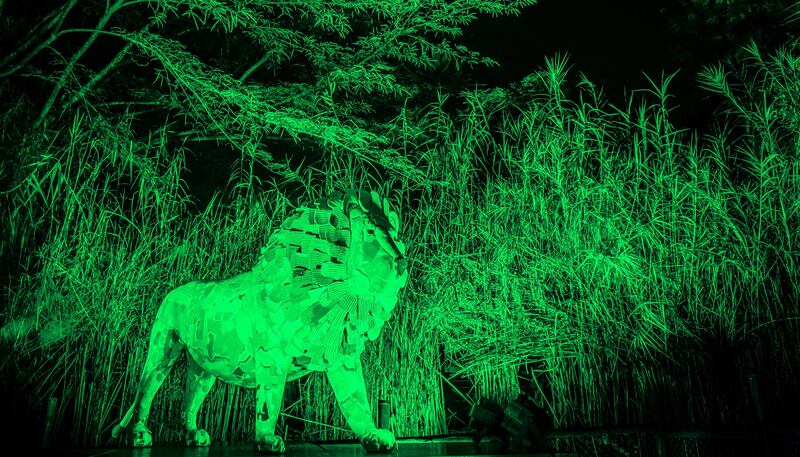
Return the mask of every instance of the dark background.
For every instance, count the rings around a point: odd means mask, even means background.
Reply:
[[[702,17],[689,19],[690,10],[676,0],[628,0],[606,1],[571,0],[541,0],[538,4],[528,9],[518,17],[481,18],[465,30],[465,45],[499,61],[501,68],[479,70],[475,75],[479,81],[492,85],[507,85],[544,66],[544,58],[560,53],[569,55],[574,79],[581,71],[595,84],[602,85],[609,100],[619,106],[624,104],[632,90],[649,88],[645,74],[655,82],[661,82],[661,76],[678,72],[670,85],[676,126],[706,130],[715,104],[720,105],[707,92],[698,88],[697,75],[704,65],[713,64],[728,57],[751,39],[756,39],[764,55],[784,42],[787,31],[785,17],[755,16],[737,21],[732,28],[720,23],[712,25],[704,24]],[[794,2],[786,1],[784,7],[789,8]]]

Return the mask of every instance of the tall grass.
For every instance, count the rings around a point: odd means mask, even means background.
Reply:
[[[214,201],[199,215],[188,214],[182,153],[135,142],[125,122],[112,126],[99,116],[78,115],[69,130],[62,133],[43,154],[36,154],[42,143],[31,142],[30,157],[42,157],[28,166],[28,174],[14,200],[11,223],[36,222],[10,228],[21,239],[44,235],[45,241],[35,254],[37,263],[31,274],[23,275],[10,315],[30,323],[39,336],[26,342],[20,351],[38,358],[27,375],[36,387],[35,398],[62,397],[62,409],[74,403],[72,417],[62,417],[70,423],[74,442],[97,444],[106,442],[105,430],[117,417],[122,404],[130,401],[144,360],[146,336],[159,302],[170,288],[196,278],[221,278],[248,267],[247,262],[265,241],[275,217],[266,212],[286,210],[272,200],[262,205],[245,206],[241,196],[224,210]],[[45,234],[36,234],[38,226],[47,228]],[[265,200],[273,196],[268,192],[261,195]]]
[[[217,194],[200,213],[193,213],[185,184],[184,150],[166,150],[166,135],[150,144],[137,143],[125,120],[112,126],[102,116],[83,114],[76,116],[71,128],[52,137],[28,138],[28,147],[19,156],[35,158],[25,165],[24,180],[4,196],[10,202],[11,246],[19,242],[21,256],[27,254],[31,273],[22,273],[13,293],[3,334],[16,337],[15,351],[7,356],[30,361],[28,370],[18,375],[33,387],[33,399],[60,397],[59,422],[71,431],[70,442],[97,446],[110,442],[109,428],[132,400],[144,360],[149,329],[161,299],[173,287],[195,279],[221,279],[248,269],[273,229],[296,203],[307,202],[344,185],[381,189],[366,182],[363,170],[354,170],[352,163],[334,158],[319,173],[317,184],[285,189],[274,183],[262,184],[245,155],[234,165],[229,192]],[[431,376],[437,366],[408,363],[412,354],[430,357],[431,344],[409,337],[403,345],[388,342],[414,334],[405,316],[401,324],[384,332],[383,338],[365,357],[372,401],[393,397],[398,413],[396,430],[440,435],[444,430],[437,379]],[[217,440],[251,440],[254,398],[251,391],[217,383],[201,412],[201,420]],[[299,383],[302,400],[285,411],[306,421],[305,436],[316,439],[351,437],[324,377],[314,376]],[[151,420],[158,439],[180,440],[179,412],[185,368],[179,363],[157,397]],[[36,253],[23,251],[41,237],[44,241]],[[429,402],[422,401],[414,392],[428,391],[433,387]],[[428,424],[419,422],[418,418],[434,417]],[[414,310],[403,310],[401,315],[410,317]],[[287,194],[300,197],[292,203]]]
[[[654,392],[674,400],[671,421],[685,425],[747,420],[747,405],[736,385],[726,392],[716,374],[727,371],[736,384],[749,370],[775,378],[771,406],[790,393],[792,367],[798,360],[797,345],[790,339],[797,327],[800,187],[797,58],[787,49],[771,60],[762,60],[754,46],[747,72],[734,84],[721,66],[709,68],[703,83],[724,97],[733,110],[708,136],[680,130],[670,123],[669,75],[633,96],[626,107],[608,106],[596,86],[581,76],[574,85],[566,60],[558,56],[510,90],[465,91],[460,116],[448,114],[446,95],[425,108],[406,107],[390,125],[389,138],[433,180],[447,184],[426,188],[358,166],[346,156],[332,156],[297,173],[301,184],[294,188],[262,181],[246,154],[235,169],[229,193],[220,193],[198,213],[190,210],[182,148],[167,150],[169,131],[149,144],[136,139],[125,117],[111,120],[93,112],[76,115],[68,129],[32,132],[20,145],[18,177],[2,195],[8,209],[3,252],[16,255],[23,266],[7,289],[9,307],[2,324],[5,337],[15,336],[15,350],[4,358],[24,361],[34,400],[54,395],[63,399],[58,416],[74,444],[105,445],[114,422],[131,399],[144,360],[146,337],[158,304],[168,290],[188,280],[224,278],[249,268],[271,230],[294,205],[345,186],[370,187],[401,202],[404,238],[408,245],[411,281],[392,319],[363,356],[372,404],[385,397],[395,406],[392,427],[400,436],[437,434],[448,431],[442,387],[453,381],[441,372],[442,360],[475,383],[466,398],[492,397],[503,402],[527,390],[550,410],[558,426],[643,423],[649,421],[646,398]],[[251,439],[253,392],[217,383],[201,412],[201,422],[218,441]],[[350,437],[323,376],[314,375],[298,382],[298,402],[286,404],[285,414],[305,419],[304,438]],[[177,440],[182,377],[180,363],[159,395],[151,418],[158,440]]]
[[[716,131],[704,138],[670,124],[669,75],[634,96],[625,108],[605,106],[594,84],[582,78],[574,91],[569,94],[567,62],[561,57],[549,59],[545,69],[522,81],[513,97],[498,90],[465,93],[469,107],[461,128],[453,130],[444,152],[451,190],[427,193],[421,206],[436,208],[429,239],[431,246],[426,277],[431,293],[425,319],[441,331],[450,360],[479,383],[493,383],[487,391],[500,400],[515,397],[517,372],[506,367],[529,366],[542,375],[544,389],[535,379],[526,389],[549,407],[558,425],[646,424],[652,413],[645,405],[653,392],[685,403],[674,410],[674,423],[746,422],[752,413],[746,397],[745,377],[751,372],[782,380],[781,395],[789,394],[787,368],[797,362],[796,343],[786,350],[796,324],[798,287],[798,205],[797,106],[796,60],[786,52],[764,65],[753,48],[756,70],[737,93],[729,89],[719,69],[708,70],[705,83],[724,95],[737,112],[737,119],[722,119]],[[488,168],[487,179],[475,171]],[[731,132],[748,132],[737,138]]]

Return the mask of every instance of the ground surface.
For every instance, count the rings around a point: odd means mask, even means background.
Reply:
[[[255,455],[250,445],[228,446],[215,445],[208,448],[190,448],[174,445],[167,445],[144,449],[110,449],[52,450],[42,454],[46,456],[83,457],[248,457]],[[520,452],[503,453],[495,443],[484,443],[478,448],[467,442],[429,443],[414,442],[408,443],[400,441],[398,450],[391,454],[395,457],[432,457],[481,456],[510,455],[536,457],[578,457],[574,454],[563,453],[549,454],[536,454]],[[288,443],[285,457],[307,457],[311,456],[332,457],[345,457],[378,456],[387,454],[367,454],[359,444],[332,444]]]

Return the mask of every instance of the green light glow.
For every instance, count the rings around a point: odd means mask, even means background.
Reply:
[[[486,396],[500,405],[527,393],[545,408],[557,428],[646,424],[660,395],[671,401],[664,422],[687,427],[748,424],[752,416],[744,383],[729,382],[752,371],[771,382],[763,395],[763,413],[798,396],[792,367],[800,366],[800,150],[800,43],[793,39],[777,50],[753,41],[729,56],[736,65],[709,60],[705,70],[665,68],[660,79],[636,73],[625,96],[582,74],[580,53],[526,56],[523,79],[498,87],[485,87],[496,62],[462,45],[478,36],[468,23],[516,14],[520,31],[534,0],[385,1],[49,0],[39,11],[22,0],[0,1],[0,41],[8,41],[0,56],[0,288],[2,293],[0,370],[16,431],[38,434],[46,410],[54,444],[100,447],[181,441],[194,446],[255,440],[259,451],[280,452],[284,441],[359,438],[367,449],[388,450],[397,438],[464,432],[469,405]],[[723,108],[700,130],[688,130],[674,114],[681,85],[693,87]],[[715,9],[711,23],[743,24],[753,1],[680,0],[672,3]],[[373,415],[380,398],[392,404],[386,430],[377,430]],[[754,10],[779,14],[785,3],[771,0]],[[705,18],[684,23],[706,34]]]

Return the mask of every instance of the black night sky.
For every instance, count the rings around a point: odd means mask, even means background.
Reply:
[[[698,88],[697,73],[705,65],[713,64],[755,37],[760,46],[770,50],[780,41],[776,18],[756,17],[740,22],[732,33],[736,41],[711,40],[708,36],[719,31],[712,27],[703,27],[681,20],[686,13],[672,0],[641,1],[625,0],[606,2],[579,0],[543,0],[517,17],[482,18],[465,30],[465,44],[497,60],[502,67],[479,72],[478,79],[490,85],[503,85],[514,82],[544,65],[544,58],[566,53],[570,58],[572,78],[582,71],[593,83],[603,86],[610,101],[618,105],[627,100],[626,91],[648,88],[647,74],[654,82],[660,82],[662,72],[666,75],[679,72],[670,84],[675,124],[680,127],[706,128],[713,109],[713,101],[709,100],[708,93]],[[670,23],[683,25],[677,31],[670,27]]]

